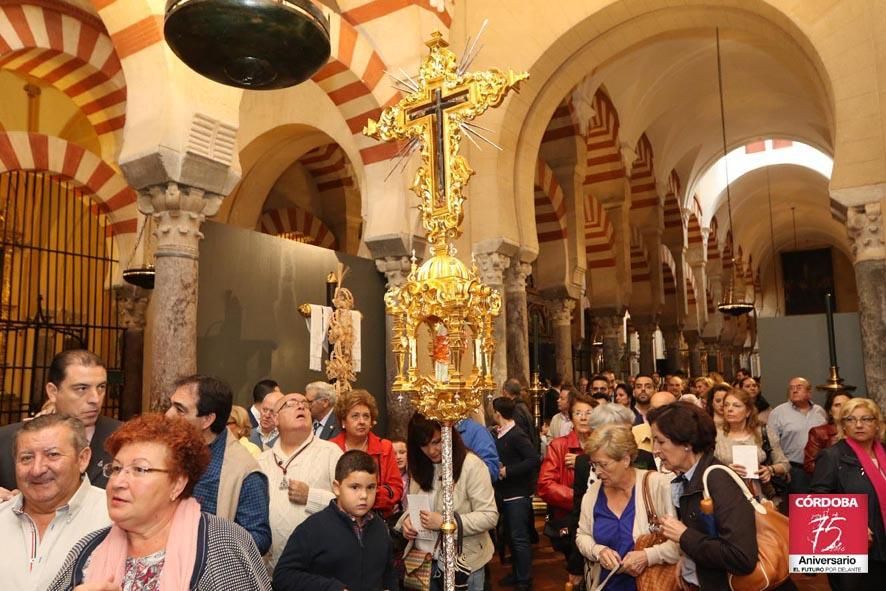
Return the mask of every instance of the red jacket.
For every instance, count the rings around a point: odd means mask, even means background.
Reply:
[[[573,493],[574,469],[566,467],[565,460],[567,453],[583,454],[584,451],[574,430],[566,436],[555,438],[548,446],[546,455],[541,465],[537,487],[537,493],[547,504],[553,508],[555,517],[572,511],[573,505]]]
[[[366,452],[375,459],[378,470],[377,480],[379,484],[373,508],[381,512],[384,517],[390,517],[403,495],[403,483],[400,472],[397,466],[391,440],[383,439],[371,432],[369,432]],[[346,431],[343,431],[328,441],[336,444],[345,452]]]
[[[810,474],[814,474],[816,456],[820,451],[829,447],[836,443],[837,430],[834,424],[828,423],[811,428],[809,431],[807,443],[804,452],[804,471]]]

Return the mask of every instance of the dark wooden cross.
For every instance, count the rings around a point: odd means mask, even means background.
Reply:
[[[410,125],[426,124],[426,130],[424,139],[430,149],[430,158],[433,164],[435,207],[446,207],[446,170],[447,172],[446,160],[445,139],[450,123],[447,112],[466,104],[469,92],[467,88],[463,88],[449,95],[444,95],[439,86],[429,91],[430,96],[428,101],[411,109],[407,113],[407,118]]]

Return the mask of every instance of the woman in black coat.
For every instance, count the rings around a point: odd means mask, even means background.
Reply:
[[[822,450],[817,456],[811,486],[811,493],[867,494],[868,500],[868,521],[869,549],[867,574],[828,574],[832,591],[862,591],[883,589],[883,581],[886,576],[886,530],[882,501],[877,489],[879,485],[880,493],[886,492],[886,462],[882,461],[886,454],[881,442],[884,430],[884,424],[878,404],[866,398],[855,398],[846,402],[840,409],[840,414],[836,421],[840,440],[833,446]]]
[[[679,486],[678,520],[672,517],[662,517],[663,535],[679,544],[683,554],[679,568],[686,587],[709,591],[729,589],[727,573],[748,574],[754,570],[758,556],[753,506],[745,499],[743,492],[730,476],[721,470],[712,471],[708,479],[709,492],[714,503],[713,515],[704,514],[700,508],[703,492],[702,476],[709,465],[718,463],[712,454],[717,434],[713,419],[697,406],[687,403],[676,402],[650,411],[647,416],[653,434],[653,453],[661,459],[663,467],[678,474],[673,486]]]

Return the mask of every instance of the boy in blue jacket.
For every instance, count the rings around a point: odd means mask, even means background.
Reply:
[[[342,455],[336,465],[333,488],[336,498],[322,511],[311,516],[295,529],[289,539],[273,573],[273,588],[277,591],[300,591],[306,589],[321,591],[397,591],[398,581],[392,563],[392,543],[384,520],[372,511],[377,488],[377,467],[371,455],[359,450],[351,450]]]

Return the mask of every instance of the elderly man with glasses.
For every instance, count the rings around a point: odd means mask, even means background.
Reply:
[[[259,408],[259,424],[257,428],[253,429],[248,439],[263,451],[272,448],[277,439],[278,435],[276,423],[276,406],[283,397],[279,389],[268,392],[264,397]]]
[[[337,398],[335,387],[327,382],[318,381],[307,384],[305,394],[311,415],[314,434],[320,438],[327,441],[338,435],[341,431],[341,425],[336,416],[334,410]]]
[[[258,463],[269,482],[270,496],[269,516],[272,534],[271,550],[268,556],[269,563],[272,569],[282,553],[291,534],[309,515],[323,510],[334,497],[332,486],[335,476],[335,466],[342,452],[338,445],[326,441],[315,435],[307,397],[300,393],[289,393],[278,402],[276,409],[279,436],[273,447],[259,455]]]

